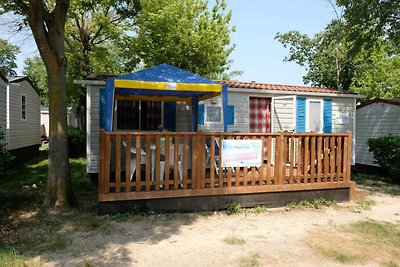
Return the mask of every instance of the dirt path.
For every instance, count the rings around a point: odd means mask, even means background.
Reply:
[[[373,199],[376,203],[366,210],[354,203],[347,203],[320,210],[293,210],[287,211],[283,209],[271,210],[258,214],[246,214],[228,215],[222,213],[206,216],[178,215],[156,215],[138,220],[129,220],[125,222],[114,222],[101,233],[95,232],[77,233],[72,237],[73,243],[64,251],[43,256],[50,259],[47,266],[192,266],[336,266],[342,266],[342,264],[315,251],[305,241],[313,231],[324,229],[335,231],[342,225],[368,219],[391,222],[396,224],[400,224],[400,197],[369,192],[367,199]],[[346,266],[368,266],[368,262],[361,264],[346,264]]]

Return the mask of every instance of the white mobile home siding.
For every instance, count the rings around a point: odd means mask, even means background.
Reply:
[[[267,98],[287,96],[278,100],[271,111],[271,115],[273,132],[284,130],[290,131],[295,129],[296,108],[295,103],[296,98],[295,94],[289,96],[280,94],[236,92],[228,90],[228,105],[234,105],[234,125],[228,125],[228,131],[249,132],[249,97],[262,97]],[[103,88],[105,85],[87,85],[87,173],[98,173],[98,147],[99,125],[99,88]],[[355,116],[355,102],[354,98],[333,97],[323,96],[311,96],[303,95],[303,97],[315,99],[321,99],[328,98],[332,99],[332,132],[341,132],[352,131],[354,138],[355,132],[354,118]],[[190,103],[181,102],[177,103],[176,122],[176,131],[190,131],[192,118],[191,112]],[[198,125],[198,129],[207,132],[223,132],[223,123],[206,123]],[[200,104],[215,106],[222,106],[222,100],[220,96],[209,100],[201,101]],[[354,165],[354,150],[353,148],[353,163]],[[279,116],[279,123],[277,118],[273,116]],[[353,137],[353,147],[355,143]]]
[[[0,77],[0,131],[6,134],[6,84],[4,80]],[[3,145],[6,141],[5,138],[2,140],[0,140],[0,141]]]
[[[295,102],[296,96],[281,95],[277,94],[258,93],[232,92],[228,90],[228,105],[235,105],[234,125],[228,125],[228,131],[230,132],[234,131],[245,132],[249,132],[249,97],[261,97],[273,99],[275,97],[277,97],[271,108],[271,118],[272,122],[271,129],[272,132],[287,131],[292,131],[295,129],[296,121],[296,111]],[[332,99],[332,133],[340,133],[349,131],[353,133],[352,158],[352,163],[354,166],[355,160],[355,146],[356,142],[355,115],[355,99],[352,98],[321,96],[312,96],[302,95],[302,97],[306,97],[306,99]],[[204,125],[199,125],[199,129],[207,132],[216,131],[223,131],[223,124],[209,124],[205,121]],[[201,104],[208,105],[217,105],[221,106],[221,97],[217,97],[211,100],[202,101]],[[190,126],[190,121],[188,122]]]
[[[87,88],[86,100],[87,102],[87,123],[86,128],[87,134],[86,139],[87,169],[87,173],[98,173],[98,161],[99,149],[100,115],[100,108],[99,101],[100,93],[99,89],[105,86],[88,85]]]
[[[11,150],[40,144],[40,97],[30,83],[24,80],[24,81],[9,83],[7,91],[7,99],[8,103],[7,108],[7,149]],[[22,95],[26,95],[26,120],[21,119],[21,99]]]
[[[372,137],[378,137],[390,135],[400,135],[400,106],[384,103],[377,102],[357,109],[356,116],[356,128],[357,132],[356,139],[356,163],[373,166],[379,166],[374,161],[373,154],[368,151],[368,139]]]

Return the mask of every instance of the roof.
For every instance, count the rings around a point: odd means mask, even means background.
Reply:
[[[6,80],[5,81],[9,83],[17,83],[23,81],[27,81],[32,87],[39,96],[40,96],[39,90],[36,87],[27,76],[5,76]]]
[[[86,78],[86,80],[106,80],[108,78],[117,77],[118,75],[103,73],[93,73],[89,74]]]
[[[163,100],[166,101],[191,101],[192,97],[197,97],[202,100],[216,96],[221,94],[222,90],[222,86],[219,82],[211,80],[168,64],[162,64],[133,73],[107,79],[106,81],[113,81],[116,95],[128,97],[133,100],[150,100],[149,97],[157,101]]]
[[[161,64],[150,68],[133,73],[111,78],[107,78],[105,82],[106,87],[104,96],[105,116],[104,127],[106,131],[112,131],[112,126],[114,105],[115,99],[120,100],[134,100],[175,102],[178,101],[186,101],[192,103],[192,114],[196,114],[198,110],[198,101],[204,100],[221,94],[224,114],[227,109],[227,86],[215,81],[208,79],[187,71],[168,64]],[[193,131],[197,131],[197,116],[193,115],[192,126]],[[225,115],[224,120],[224,131],[227,131],[227,118]]]
[[[199,84],[220,84],[216,81],[210,80],[206,78],[171,65],[167,64],[161,64],[156,66],[129,74],[123,75],[115,78],[121,80],[135,80],[157,82],[167,82]]]
[[[362,103],[360,104],[362,105],[357,106],[357,109],[370,105],[374,103],[382,103],[396,105],[400,106],[400,99],[396,98],[390,99],[385,99],[377,98],[375,99],[366,101]]]
[[[325,88],[318,87],[302,86],[288,85],[274,84],[260,83],[252,82],[248,82],[232,81],[222,80],[221,83],[227,85],[231,88],[236,88],[255,89],[264,90],[287,91],[299,92],[322,93],[345,94],[353,95],[357,95],[357,93],[342,90]]]
[[[25,76],[6,76],[7,81],[10,83],[18,82],[24,80],[29,78]]]
[[[7,82],[7,80],[5,76],[3,76],[0,72],[0,78],[5,82]]]

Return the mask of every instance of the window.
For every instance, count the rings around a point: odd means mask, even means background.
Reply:
[[[25,95],[21,95],[21,118],[22,120],[26,120],[27,116],[26,111],[26,97]]]
[[[322,132],[323,130],[323,105],[322,100],[307,100],[307,113],[306,111],[307,117],[307,127],[306,131],[313,132]]]
[[[205,110],[205,114],[206,122],[209,123],[221,123],[222,121],[222,107],[220,106],[206,106]]]
[[[116,116],[116,123],[117,129],[142,130],[157,130],[159,125],[161,125],[161,102],[139,101],[119,100],[117,101]]]

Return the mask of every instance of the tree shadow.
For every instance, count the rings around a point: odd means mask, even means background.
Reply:
[[[99,216],[97,212],[97,188],[91,182],[85,170],[85,159],[70,159],[71,181],[80,206],[60,214],[42,209],[47,171],[47,158],[44,154],[17,169],[10,170],[6,176],[1,178],[0,199],[1,206],[0,213],[0,244],[6,244],[27,258],[40,256],[48,259],[57,265],[69,266],[84,265],[130,265],[135,264],[134,254],[127,248],[126,244],[155,244],[179,233],[182,226],[194,223],[199,217],[210,213],[162,214],[144,213],[139,210],[135,213]]]

